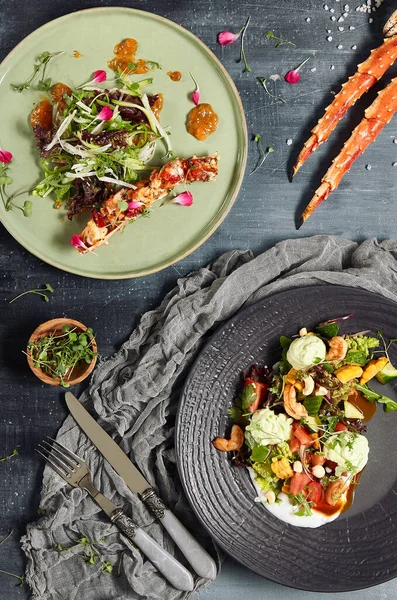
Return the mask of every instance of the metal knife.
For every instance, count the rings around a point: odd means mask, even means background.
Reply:
[[[164,504],[144,477],[118,445],[103,429],[88,412],[71,392],[66,392],[65,396],[67,405],[72,415],[81,428],[115,470],[123,479],[131,491],[138,494],[156,518],[159,519],[187,560],[199,576],[208,579],[215,579],[217,572],[216,563],[168,508]]]

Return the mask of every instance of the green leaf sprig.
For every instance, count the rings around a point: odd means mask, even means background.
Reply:
[[[47,51],[43,51],[37,58],[34,64],[32,73],[25,81],[20,84],[10,84],[11,88],[19,93],[23,92],[25,90],[29,89],[39,73],[42,71],[41,78],[38,83],[37,88],[41,91],[47,91],[52,84],[52,82],[49,78],[45,79],[45,75],[48,64],[54,57],[64,54],[64,52],[57,52],[51,53]]]
[[[113,569],[113,565],[108,561],[103,559],[101,555],[95,547],[96,546],[102,544],[107,538],[102,538],[98,541],[93,541],[88,539],[87,537],[83,536],[77,540],[76,544],[70,547],[64,547],[58,543],[55,549],[59,552],[62,552],[81,546],[83,550],[82,559],[89,564],[94,565],[99,561],[101,567],[101,571],[105,573],[111,573]]]
[[[23,292],[17,296],[12,299],[9,303],[11,304],[12,303],[23,296],[30,293],[38,295],[43,297],[46,302],[49,302],[49,296],[44,292],[48,292],[52,293],[55,291],[49,283],[46,283],[44,288],[34,289],[28,290]]]
[[[265,82],[267,82],[266,78],[262,77],[257,77],[258,80],[261,84],[268,96],[276,100],[279,100],[285,104],[286,104],[286,100],[280,96],[275,94],[272,94],[268,88],[267,83]]]
[[[20,582],[19,587],[22,588],[24,587],[24,575],[17,575],[13,573],[0,569],[0,573],[2,573],[13,577],[19,580]],[[14,531],[15,530],[11,530],[9,534],[8,533],[4,539],[0,541],[0,546],[4,543],[10,538]]]
[[[249,66],[247,62],[244,46],[244,40],[246,32],[247,29],[250,22],[251,16],[249,16],[247,20],[245,25],[241,31],[241,44],[240,57],[238,62],[243,62],[244,64],[244,71],[242,72],[251,72],[252,70]]]
[[[263,165],[269,154],[274,152],[274,148],[272,147],[268,147],[265,152],[261,141],[261,137],[258,133],[254,138],[254,142],[257,143],[260,155],[257,164],[250,174],[251,175],[254,173]]]
[[[291,45],[295,46],[295,45],[292,41],[285,40],[280,37],[276,36],[272,30],[268,30],[265,36],[267,39],[271,39],[275,40],[274,46],[277,48],[278,47],[282,45]]]
[[[15,456],[17,456],[19,454],[17,450],[18,449],[14,449],[11,455],[5,456],[1,458],[0,457],[0,462],[4,462],[8,460],[9,460]],[[3,543],[2,541],[0,544],[0,546],[2,542]],[[11,535],[10,533],[9,535]],[[4,539],[3,541],[5,541]]]
[[[33,362],[34,367],[40,368],[55,379],[59,377],[61,386],[66,388],[69,387],[68,380],[77,366],[84,363],[90,364],[96,353],[93,349],[94,334],[92,329],[88,328],[85,332],[80,332],[75,328],[64,326],[61,334],[54,332],[33,342],[28,342],[28,352]]]

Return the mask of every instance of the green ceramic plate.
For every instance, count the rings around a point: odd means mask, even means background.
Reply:
[[[48,75],[73,87],[86,81],[94,70],[107,69],[107,61],[113,56],[113,47],[125,37],[137,38],[139,45],[137,56],[159,62],[163,70],[153,71],[153,84],[147,88],[149,93],[161,92],[164,96],[164,107],[161,118],[163,124],[170,128],[173,149],[177,156],[204,155],[216,152],[220,154],[219,175],[215,183],[197,183],[190,187],[195,200],[191,208],[168,203],[157,205],[149,218],[139,220],[111,239],[111,244],[97,249],[97,254],[80,255],[69,243],[72,234],[81,230],[87,216],[68,221],[64,210],[54,210],[51,198],[33,198],[33,216],[27,219],[19,210],[7,212],[0,206],[0,218],[7,229],[22,246],[44,261],[61,269],[84,276],[105,279],[131,278],[160,270],[181,259],[195,250],[216,230],[230,209],[239,190],[245,169],[247,150],[247,136],[244,114],[238,93],[229,75],[211,51],[194,35],[172,22],[156,15],[133,9],[112,7],[92,9],[76,12],[48,23],[30,35],[13,50],[0,66],[0,102],[2,113],[1,147],[13,152],[11,175],[14,179],[10,192],[29,187],[41,179],[40,162],[29,124],[28,118],[34,104],[40,100],[40,93],[31,89],[17,94],[8,84],[22,82],[31,72],[35,57],[45,50],[52,52],[62,50],[67,53],[50,63]],[[194,88],[188,71],[193,73],[200,85],[201,101],[210,103],[220,117],[219,128],[206,141],[200,142],[186,132],[185,117],[193,106],[190,96]],[[181,82],[172,82],[166,73],[170,70],[180,70],[183,75]],[[73,58],[75,49],[81,54],[81,58]]]

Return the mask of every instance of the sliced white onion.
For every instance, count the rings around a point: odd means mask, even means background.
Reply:
[[[118,179],[110,177],[103,176],[97,178],[101,181],[112,183],[125,187],[127,187],[132,189],[136,189],[136,186],[134,185]]]
[[[59,141],[61,136],[73,120],[76,114],[76,110],[71,113],[71,114],[67,116],[61,124],[56,133],[53,139],[45,148],[47,151],[52,149]]]
[[[140,151],[138,155],[139,160],[140,160],[144,163],[146,163],[150,161],[153,157],[155,150],[155,142],[149,142],[151,143],[145,144],[145,145]]]
[[[87,114],[92,114],[92,109],[88,106],[82,102],[81,101],[77,101],[76,104],[78,106],[85,112],[89,113]]]
[[[152,119],[155,124],[158,131],[165,143],[167,148],[167,154],[170,154],[172,151],[171,143],[168,137],[170,137],[160,124],[156,117],[151,108],[146,94],[143,94],[141,98],[142,103],[147,112],[151,114]]]

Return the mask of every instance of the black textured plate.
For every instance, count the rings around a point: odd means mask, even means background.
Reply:
[[[250,569],[278,583],[305,590],[326,592],[347,591],[364,588],[390,580],[397,575],[396,545],[397,537],[397,413],[385,413],[379,405],[375,417],[369,422],[367,434],[370,448],[369,462],[361,477],[353,506],[335,521],[316,529],[298,528],[278,520],[261,505],[254,502],[255,492],[246,469],[232,467],[229,455],[216,451],[211,442],[215,437],[227,434],[231,425],[226,411],[234,402],[235,393],[242,372],[252,364],[273,364],[279,354],[279,335],[291,336],[305,325],[308,329],[325,320],[353,313],[355,317],[341,323],[341,331],[346,333],[370,329],[374,331],[382,330],[386,336],[397,337],[397,304],[382,297],[357,289],[335,286],[319,286],[296,289],[269,297],[239,312],[218,330],[201,352],[189,375],[181,398],[177,422],[176,446],[180,476],[188,499],[197,516],[213,538],[225,551]],[[397,350],[392,346],[390,352],[392,361],[397,365]],[[384,394],[395,396],[391,386],[383,386]]]

